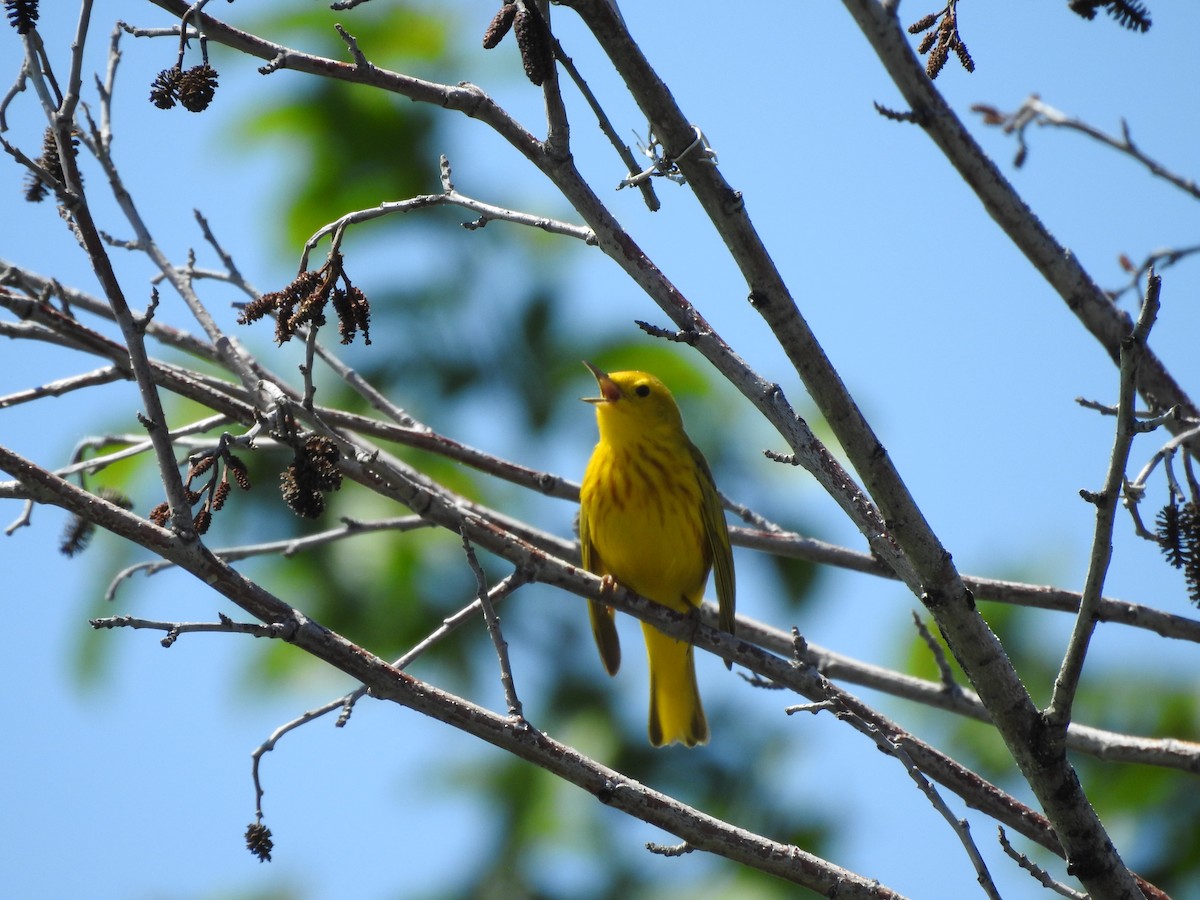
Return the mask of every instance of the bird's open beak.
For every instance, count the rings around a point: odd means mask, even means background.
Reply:
[[[620,390],[607,373],[584,359],[583,363],[597,380],[602,396],[598,397],[586,397],[580,399],[590,403],[599,403],[614,402],[620,398]]]

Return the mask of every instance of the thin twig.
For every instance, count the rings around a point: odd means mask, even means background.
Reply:
[[[171,264],[155,240],[124,182],[110,153],[102,145],[96,147],[95,156],[107,175],[114,197],[126,220],[135,232],[137,248],[153,262],[161,275],[169,282],[207,336],[225,367],[239,379],[245,389],[258,398],[262,409],[271,409],[271,395],[262,388],[263,373],[256,366],[250,355],[233,336],[225,335],[193,289],[191,265],[182,269]],[[196,16],[203,3],[198,3],[192,13]]]
[[[377,206],[348,213],[318,229],[305,243],[300,266],[302,271],[307,268],[309,254],[323,238],[337,233],[352,225],[357,225],[382,217],[413,212],[441,206],[457,206],[474,212],[480,217],[465,226],[471,229],[479,228],[494,220],[501,220],[577,239],[589,245],[595,244],[596,237],[590,228],[490,204],[461,194],[454,189],[438,194],[419,195],[406,200],[382,202]]]
[[[463,550],[477,582],[478,598],[483,614],[488,633],[493,643],[500,669],[500,678],[510,716],[521,723],[527,725],[516,690],[506,643],[501,632],[500,623],[490,598],[486,576],[480,564],[470,539],[465,531],[461,533]]]
[[[313,345],[317,356],[340,378],[374,408],[389,418],[397,425],[407,429],[422,430],[429,434],[433,434],[432,429],[420,423],[364,378],[358,371],[347,364],[337,355],[329,350],[324,344],[317,340]],[[298,330],[308,342],[308,328],[303,328]]]
[[[1005,853],[1021,867],[1031,874],[1041,885],[1071,900],[1088,900],[1088,894],[1076,891],[1052,878],[1047,871],[1032,861],[1029,857],[1015,849],[1009,841],[1003,826],[998,826],[1000,844]]]
[[[911,611],[914,626],[922,640],[926,645],[937,666],[944,690],[950,693],[955,693],[961,691],[941,645],[934,637],[915,609]]]
[[[1159,463],[1165,460],[1169,462],[1180,447],[1200,437],[1200,426],[1174,436],[1159,449],[1130,483],[1137,487],[1145,485],[1149,477]],[[1169,484],[1174,484],[1174,476],[1171,472],[1168,477]]]
[[[556,38],[553,39],[555,56],[572,79],[595,116],[600,130],[609,141],[625,165],[629,176],[635,176],[640,169],[637,159],[630,148],[620,138],[600,103],[570,57],[565,52]],[[647,207],[652,212],[656,212],[662,207],[650,179],[644,179],[637,183]]]
[[[974,109],[985,114],[989,123],[1001,125],[1007,133],[1013,133],[1022,138],[1029,125],[1058,128],[1078,132],[1135,160],[1143,166],[1152,174],[1167,181],[1195,198],[1200,200],[1200,187],[1195,180],[1178,175],[1140,150],[1134,143],[1127,123],[1122,120],[1122,136],[1117,138],[1078,118],[1072,117],[1042,101],[1037,95],[1032,95],[1012,114],[999,113],[994,107],[980,105]]]
[[[62,378],[38,387],[16,392],[0,397],[0,410],[49,396],[58,397],[73,391],[127,379],[128,375],[115,366],[106,366],[84,374]]]
[[[859,686],[990,724],[992,717],[977,695],[965,687],[948,693],[941,682],[923,679],[847,656],[801,638],[797,652],[798,634],[784,631],[742,615],[738,617],[738,636],[781,657],[791,657],[796,665],[810,665],[831,681]],[[1155,738],[1120,733],[1072,722],[1067,733],[1067,748],[1107,761],[1163,767],[1200,775],[1200,743],[1172,738]],[[718,624],[715,604],[707,603],[701,608],[701,620],[712,628]],[[781,687],[774,682],[756,682],[756,686]]]
[[[1095,496],[1096,518],[1092,553],[1079,610],[1071,637],[1068,643],[1045,716],[1048,726],[1064,735],[1070,719],[1089,644],[1097,622],[1096,609],[1100,603],[1105,580],[1112,553],[1112,536],[1118,502],[1135,433],[1133,414],[1140,358],[1159,309],[1160,278],[1152,273],[1139,318],[1127,340],[1122,342],[1121,353],[1119,398],[1114,441],[1107,477],[1101,493]]]
[[[786,531],[747,529],[734,527],[729,530],[734,545],[880,577],[895,579],[895,575],[875,556]],[[963,575],[963,581],[975,599],[1077,614],[1082,594],[1056,587],[1023,583],[974,575]],[[1103,598],[1098,609],[1099,620],[1149,630],[1164,637],[1200,643],[1200,621],[1114,598]]]
[[[62,201],[77,235],[86,252],[123,335],[129,365],[139,388],[150,438],[154,445],[159,471],[170,506],[173,526],[177,533],[191,539],[195,534],[179,471],[175,465],[164,411],[154,382],[142,332],[127,303],[123,289],[113,269],[84,193],[72,140],[76,127],[75,112],[79,104],[84,50],[92,5],[91,0],[83,0],[71,57],[67,88],[57,108],[47,108],[55,133],[64,180]],[[27,70],[35,84],[41,84],[48,75],[40,66],[28,66]],[[94,146],[94,150],[103,155],[103,146]],[[40,88],[39,95],[45,97],[47,92]]]
[[[955,816],[937,790],[904,749],[903,742],[890,739],[876,727],[844,707],[833,698],[819,703],[798,705],[785,708],[787,714],[803,711],[817,713],[823,710],[831,711],[839,721],[847,722],[856,730],[872,739],[880,750],[898,760],[934,808],[948,823],[962,845],[976,872],[977,880],[989,898],[1000,900],[1000,896],[991,877],[986,864],[970,834],[969,825],[966,820]]]
[[[294,623],[271,624],[236,622],[219,613],[219,622],[169,622],[143,619],[125,615],[92,619],[88,623],[95,629],[105,629],[124,628],[158,630],[168,632],[161,642],[164,648],[170,648],[181,635],[187,633],[215,633],[248,634],[255,637],[287,640],[289,635],[294,631]]]
[[[265,793],[260,780],[260,767],[263,756],[274,749],[279,740],[291,731],[327,714],[341,705],[339,700],[308,711],[275,729],[266,740],[252,751],[252,778],[255,794],[256,819],[261,822],[263,818],[262,801]]]
[[[228,253],[216,238],[205,216],[198,210],[193,210],[194,216],[201,230],[205,240],[217,255],[225,268],[227,279],[250,296],[257,296],[257,292],[241,273],[232,255]],[[204,273],[203,270],[197,270],[196,275],[206,274],[210,277],[214,277],[215,273]]]
[[[1127,269],[1131,274],[1130,280],[1120,288],[1108,292],[1115,301],[1128,292],[1144,293],[1143,280],[1152,270],[1160,274],[1180,262],[1200,253],[1200,244],[1177,248],[1165,248],[1148,253],[1137,266],[1129,262]],[[1129,261],[1123,256],[1121,261],[1124,268]]]
[[[476,599],[444,619],[438,627],[423,639],[415,644],[392,664],[398,670],[405,670],[422,655],[461,626],[476,619],[483,607],[480,598]],[[494,606],[527,581],[520,570],[517,570],[499,582],[487,592],[487,600]],[[337,722],[338,727],[344,726],[357,702],[366,692],[366,688],[361,688],[335,702],[344,708]]]
[[[364,522],[343,517],[343,526],[304,536],[212,550],[213,555],[226,562],[233,562],[264,555],[277,555],[284,558],[322,546],[364,534],[384,531],[405,532],[416,529],[431,527],[431,523],[416,515],[409,515]],[[124,568],[113,577],[104,596],[109,601],[113,600],[119,587],[127,580],[140,572],[150,576],[173,567],[174,563],[167,560],[158,559],[138,563]]]

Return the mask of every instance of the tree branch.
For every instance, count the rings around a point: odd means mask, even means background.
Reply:
[[[640,784],[533,730],[409,676],[312,620],[224,564],[199,543],[185,543],[176,536],[43,471],[7,449],[0,446],[0,467],[22,480],[37,500],[103,519],[108,529],[153,550],[181,567],[261,621],[287,627],[294,645],[362,682],[377,697],[393,701],[451,725],[533,763],[595,795],[601,802],[669,831],[697,847],[821,892],[856,898],[898,898],[892,890],[825,861],[794,846],[779,843],[728,824]],[[490,549],[517,549],[518,543],[470,515],[463,518],[463,533]],[[600,598],[600,579],[563,566],[562,582],[574,581],[577,589],[585,584],[591,596]],[[546,558],[530,548],[523,551],[529,560]],[[430,496],[427,506],[436,507],[436,498]]]
[[[1091,559],[1079,611],[1071,637],[1055,682],[1050,704],[1045,714],[1048,727],[1065,735],[1089,643],[1096,624],[1096,614],[1112,553],[1112,533],[1133,439],[1136,435],[1134,405],[1141,356],[1159,309],[1160,279],[1152,273],[1140,316],[1132,332],[1122,344],[1119,398],[1114,441],[1108,473],[1103,490],[1092,498],[1096,508],[1096,521]]]

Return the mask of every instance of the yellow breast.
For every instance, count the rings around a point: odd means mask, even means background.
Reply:
[[[701,492],[694,461],[689,454],[667,444],[648,441],[636,446],[616,448],[602,442],[596,446],[585,477],[581,501],[587,514],[589,537],[604,573],[643,596],[680,611],[701,603],[712,557],[704,533]]]

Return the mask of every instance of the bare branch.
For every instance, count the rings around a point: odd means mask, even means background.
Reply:
[[[975,692],[964,688],[948,691],[940,681],[931,681],[888,669],[841,654],[817,644],[806,641],[796,661],[812,665],[831,681],[857,685],[986,723],[992,723],[991,715]],[[1163,767],[1200,775],[1200,743],[1172,738],[1153,738],[1119,733],[1072,722],[1067,731],[1067,748],[1104,760]],[[789,633],[745,616],[738,615],[738,636],[781,657],[793,655],[794,637]],[[714,604],[706,603],[701,612],[704,623],[716,628],[717,616]]]
[[[1087,900],[1088,895],[1074,890],[1054,880],[1045,870],[1038,866],[1025,855],[1017,851],[1008,840],[1003,827],[998,827],[1000,844],[1006,854],[1032,875],[1041,885],[1071,900]]]
[[[168,648],[173,645],[180,635],[188,633],[214,633],[247,634],[257,637],[288,640],[292,628],[286,624],[268,624],[236,622],[221,614],[219,621],[214,623],[196,622],[181,623],[150,620],[128,616],[119,616],[99,618],[90,620],[91,626],[95,629],[129,628],[158,630],[168,632],[161,642],[163,647]]]
[[[939,670],[943,690],[948,693],[955,693],[961,690],[956,680],[942,647],[936,640],[915,610],[912,610],[912,617],[914,625],[919,635],[928,648]]]
[[[1095,610],[1099,603],[1112,552],[1112,532],[1117,509],[1117,501],[1123,484],[1130,451],[1135,433],[1133,408],[1141,358],[1151,328],[1158,314],[1161,282],[1157,276],[1151,275],[1149,286],[1138,321],[1127,340],[1122,344],[1119,399],[1113,450],[1104,488],[1093,500],[1096,506],[1096,521],[1091,561],[1075,626],[1054,685],[1053,696],[1045,714],[1048,727],[1065,735],[1089,643],[1096,624]]]
[[[964,848],[976,872],[978,881],[988,897],[999,900],[1000,896],[977,846],[970,835],[970,829],[966,820],[957,818],[949,808],[938,792],[920,770],[901,744],[891,740],[875,727],[832,701],[789,707],[784,710],[790,715],[799,711],[818,712],[825,709],[830,711],[841,721],[847,722],[857,731],[872,739],[880,750],[901,762],[906,772],[924,794],[938,813],[946,820]]]
[[[528,727],[516,689],[508,653],[508,646],[501,633],[499,620],[492,604],[485,574],[469,539],[463,531],[462,536],[462,545],[469,564],[477,581],[478,601],[482,610],[488,633],[493,643],[500,669],[500,678],[508,709],[509,716],[519,724]],[[525,579],[518,575],[511,580],[509,590],[513,589]]]
[[[1057,128],[1080,133],[1131,158],[1146,168],[1153,175],[1163,179],[1196,199],[1200,199],[1200,185],[1195,180],[1181,176],[1147,155],[1133,143],[1128,125],[1122,120],[1122,136],[1116,137],[1078,118],[1072,117],[1045,103],[1036,95],[1031,95],[1011,114],[1002,113],[991,106],[980,104],[972,107],[973,111],[983,114],[985,123],[1001,126],[1005,132],[1017,135],[1024,142],[1024,134],[1030,124],[1035,124],[1041,127]]]
[[[128,375],[115,366],[106,366],[83,374],[59,379],[41,386],[17,392],[4,396],[0,396],[0,409],[17,405],[49,396],[57,397],[77,390],[127,379]]]
[[[343,233],[347,227],[390,215],[407,213],[445,205],[462,207],[478,214],[480,218],[463,226],[469,229],[482,227],[492,220],[502,220],[552,233],[575,238],[587,244],[595,244],[595,235],[590,229],[542,216],[538,216],[493,205],[462,195],[451,187],[440,194],[421,195],[407,200],[384,202],[375,207],[347,213],[336,220],[323,226],[306,241],[300,266],[301,272],[307,268],[309,254],[323,238]]]
[[[98,277],[123,336],[129,366],[138,385],[146,415],[146,422],[155,451],[161,476],[171,510],[173,527],[181,535],[193,539],[194,532],[179,473],[175,465],[164,412],[153,380],[141,330],[128,305],[84,196],[72,139],[75,126],[74,113],[79,101],[83,52],[91,8],[90,0],[82,2],[66,95],[57,109],[50,110],[59,150],[59,160],[65,181],[61,201]],[[40,84],[45,76],[40,68],[26,67],[33,81]]]

